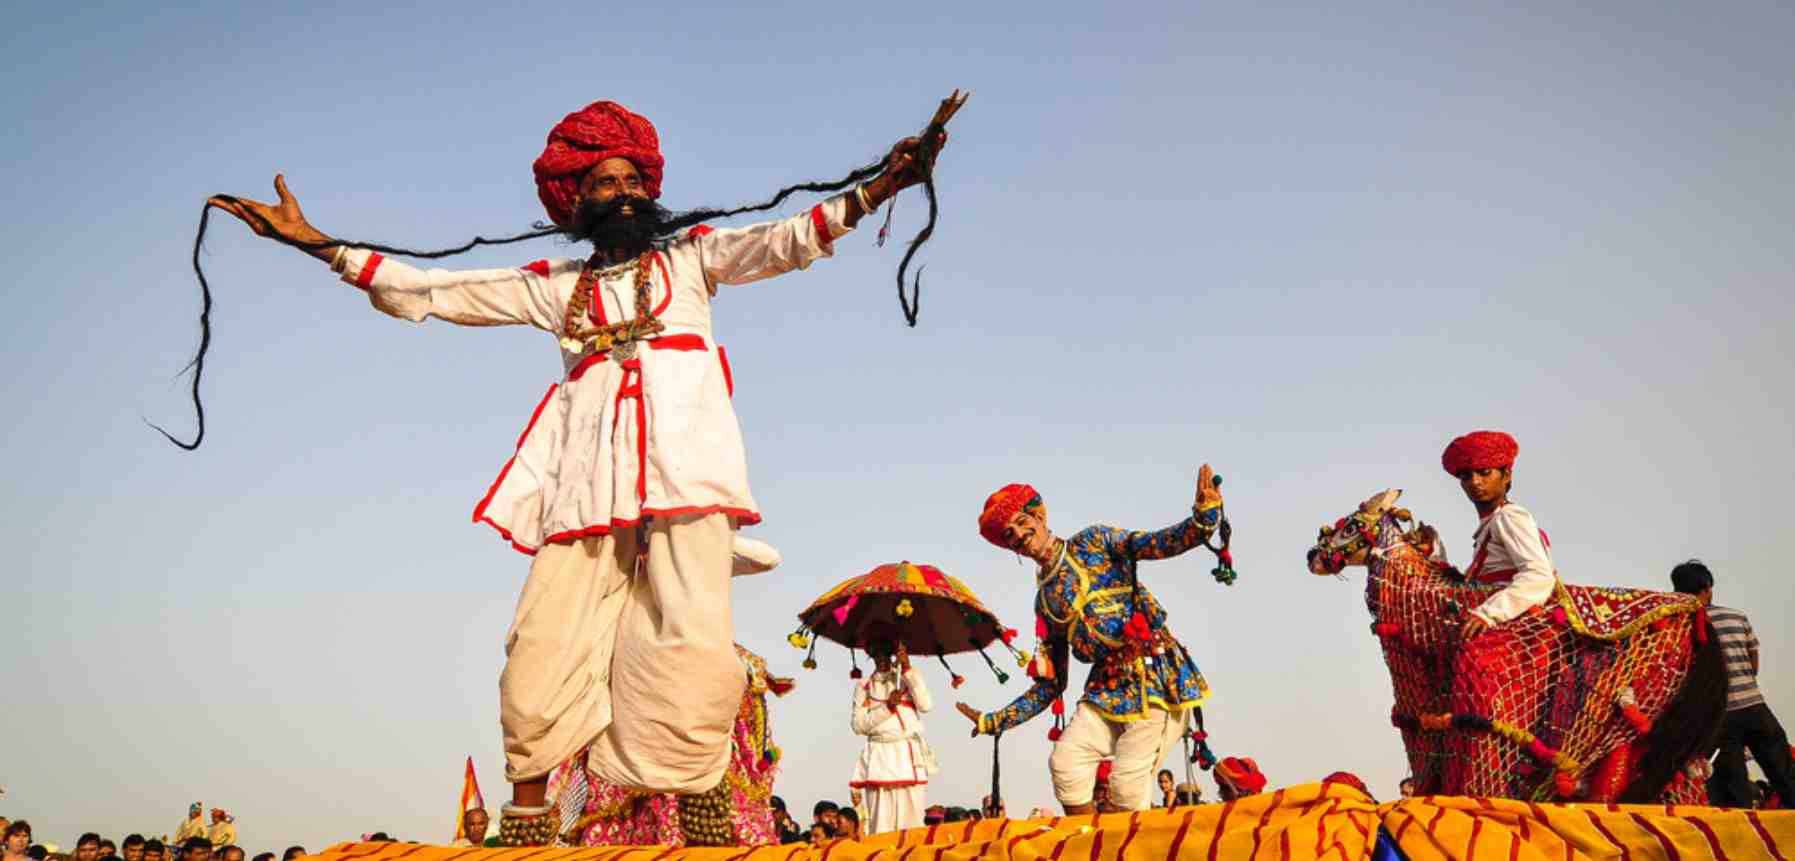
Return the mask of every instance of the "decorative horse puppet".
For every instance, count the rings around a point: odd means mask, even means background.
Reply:
[[[1311,573],[1328,575],[1359,564],[1369,568],[1366,599],[1396,692],[1391,720],[1400,730],[1418,793],[1539,800],[1706,804],[1706,758],[1724,716],[1726,681],[1717,639],[1698,599],[1683,594],[1559,584],[1549,602],[1463,643],[1458,633],[1466,614],[1500,587],[1469,582],[1450,565],[1437,532],[1394,504],[1402,491],[1386,489],[1323,530],[1307,557]]]

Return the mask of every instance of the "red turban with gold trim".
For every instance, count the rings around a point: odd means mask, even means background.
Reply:
[[[565,226],[571,222],[581,181],[594,166],[608,158],[621,157],[630,160],[641,174],[645,190],[650,198],[660,198],[664,163],[655,128],[647,119],[614,102],[598,101],[568,115],[549,132],[545,149],[532,165],[540,199],[554,224]]]
[[[980,534],[989,542],[1003,549],[1010,549],[1003,537],[1004,528],[1015,515],[1026,508],[1041,508],[1039,493],[1031,486],[1026,484],[1009,484],[990,495],[985,502],[978,520]]]
[[[1512,467],[1518,454],[1518,443],[1509,435],[1499,431],[1481,430],[1455,438],[1447,447],[1442,456],[1442,466],[1447,473],[1455,476],[1462,471],[1508,467]]]

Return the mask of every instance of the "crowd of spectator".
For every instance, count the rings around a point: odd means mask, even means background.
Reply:
[[[37,841],[30,823],[25,819],[13,820],[0,815],[0,828],[4,832],[3,847],[0,851],[0,861],[246,861],[246,852],[233,842],[215,846],[210,837],[191,836],[179,841],[133,833],[116,842],[96,832],[85,832],[75,839],[72,851],[64,851],[55,843]],[[290,846],[279,855],[280,861],[291,861],[307,853],[302,846]],[[272,852],[261,852],[249,861],[273,861],[277,856]]]

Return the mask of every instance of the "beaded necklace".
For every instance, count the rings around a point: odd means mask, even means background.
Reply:
[[[578,354],[589,349],[596,354],[612,350],[614,358],[623,361],[635,356],[635,343],[663,332],[666,326],[652,312],[650,291],[651,273],[655,259],[653,250],[644,252],[632,262],[608,270],[600,268],[597,254],[587,261],[570,297],[563,321],[561,345],[568,353]],[[604,273],[628,271],[633,267],[635,274],[635,317],[602,326],[592,324],[588,312],[593,302],[603,302],[597,295]]]

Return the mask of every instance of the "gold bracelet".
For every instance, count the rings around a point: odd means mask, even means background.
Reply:
[[[877,208],[872,202],[868,193],[866,184],[862,184],[856,187],[855,194],[864,215],[869,215],[875,212]]]

